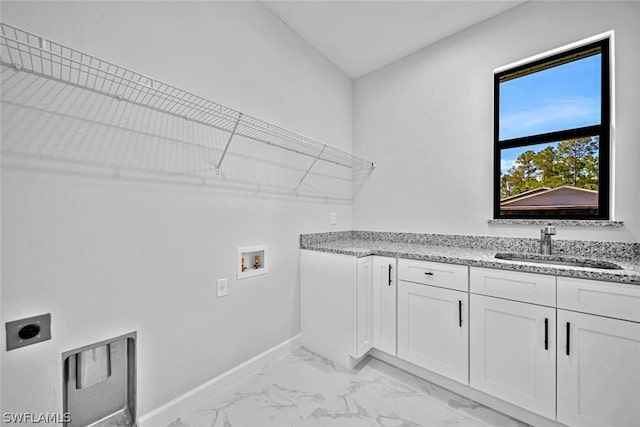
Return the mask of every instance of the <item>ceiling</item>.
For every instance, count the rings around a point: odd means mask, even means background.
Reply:
[[[467,1],[453,0],[433,0],[411,1],[399,0],[377,1],[317,1],[263,1],[264,6],[278,17],[349,76],[355,79],[382,67],[435,42],[501,13],[524,2],[513,0],[496,0],[492,1],[478,0]]]

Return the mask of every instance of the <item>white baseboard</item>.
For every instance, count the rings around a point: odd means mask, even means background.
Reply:
[[[268,364],[290,353],[300,347],[301,333],[242,363],[159,407],[139,417],[138,427],[165,427],[192,409],[206,402],[217,394],[243,378],[259,370]]]

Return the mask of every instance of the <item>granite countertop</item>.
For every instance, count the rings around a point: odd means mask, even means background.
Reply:
[[[474,248],[459,246],[401,242],[388,240],[380,240],[349,238],[339,238],[334,240],[320,241],[301,241],[301,249],[306,249],[361,257],[375,255],[404,258],[500,269],[588,279],[640,285],[640,259],[621,259],[598,257],[589,258],[612,262],[624,268],[623,270],[610,270],[594,268],[544,264],[496,259],[496,252],[510,252],[506,250],[497,250],[493,248]]]

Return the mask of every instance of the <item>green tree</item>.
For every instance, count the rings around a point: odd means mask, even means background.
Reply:
[[[505,198],[538,188],[543,187],[553,188],[565,185],[594,190],[598,190],[599,160],[598,152],[599,142],[597,137],[584,137],[562,141],[554,145],[550,145],[539,151],[528,150],[520,154],[516,160],[514,166],[501,176],[500,185],[501,198]]]
[[[541,187],[549,187],[551,188],[563,185],[562,174],[562,164],[558,161],[560,160],[557,152],[553,146],[548,146],[536,153],[533,161],[539,171],[538,173]]]
[[[519,155],[515,163],[501,179],[501,193],[502,198],[514,195],[540,187],[539,180],[539,170],[534,161],[536,153],[531,150],[527,150]]]
[[[585,175],[588,164],[594,157],[598,151],[598,141],[596,138],[587,137],[583,138],[572,139],[559,142],[557,146],[557,150],[562,162],[567,166],[568,175],[566,179],[568,185],[577,186],[580,180]]]

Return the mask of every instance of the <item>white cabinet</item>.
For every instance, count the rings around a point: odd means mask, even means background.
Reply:
[[[301,310],[302,344],[311,350],[343,366],[351,367],[355,359],[363,357],[374,345],[382,351],[395,355],[396,337],[396,258],[371,256],[359,258],[353,256],[306,250],[301,250],[300,255],[301,285]]]
[[[399,262],[399,278],[411,278],[423,282],[425,279],[443,286],[434,286],[402,280],[398,280],[398,357],[442,375],[468,385],[468,292],[450,289],[446,287],[469,288],[458,279],[462,276],[466,282],[468,274],[460,270],[460,266],[403,260]],[[446,278],[439,282],[438,277]]]
[[[556,276],[480,268],[470,269],[471,306],[470,335],[470,386],[554,420],[556,407],[556,339]]]
[[[396,294],[397,290],[396,281],[396,259],[391,257],[373,256],[373,308],[372,312],[373,320],[373,343],[375,348],[390,354],[396,355]]]
[[[558,350],[557,354],[558,372],[558,383],[557,420],[572,427],[637,427],[640,419],[640,322],[640,286],[570,278],[558,277]]]
[[[356,284],[357,258],[353,256],[321,252],[309,250],[300,250],[300,268],[301,340],[303,346],[343,366],[350,367],[351,361],[350,356],[356,356],[357,352],[356,293]]]
[[[473,267],[403,259],[377,256],[359,257],[301,250],[301,317],[303,345],[335,362],[348,367],[374,347],[380,350],[533,412],[571,427],[636,427],[640,417],[640,286]]]
[[[470,334],[470,385],[473,387],[552,419],[555,418],[556,385],[555,380],[556,363],[555,326],[556,310],[552,308],[480,295],[471,294]]]
[[[356,307],[356,335],[357,339],[355,357],[359,358],[363,356],[372,348],[374,340],[373,315],[373,257],[357,258]],[[328,312],[329,317],[332,314]]]
[[[640,287],[614,283],[476,268],[471,268],[470,386],[572,427],[636,427],[640,418],[640,322]],[[557,311],[554,288],[557,287]]]
[[[557,420],[570,426],[581,427],[634,427],[639,425],[640,419],[640,324],[632,322],[562,310],[558,310],[558,397]]]

